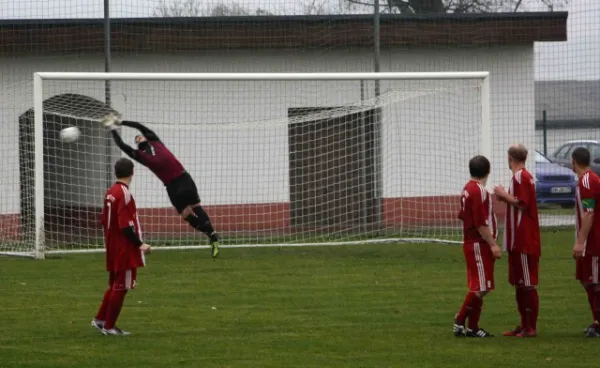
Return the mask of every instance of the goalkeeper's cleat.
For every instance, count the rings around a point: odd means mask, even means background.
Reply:
[[[475,330],[467,329],[466,336],[466,337],[479,338],[493,337],[493,335],[484,330],[480,328]]]
[[[518,336],[523,330],[521,326],[519,325],[517,325],[515,329],[510,331],[507,331],[503,333],[503,336],[511,337]]]
[[[93,319],[91,322],[91,326],[101,331],[104,327],[104,323],[106,322],[97,319]]]
[[[211,253],[211,257],[214,258],[218,257],[219,253],[219,238],[217,234],[216,233],[212,233],[210,237]]]
[[[464,323],[457,320],[455,315],[453,328],[453,332],[454,336],[459,337],[465,337],[466,331],[466,329]]]
[[[131,333],[126,331],[124,331],[119,328],[115,326],[111,329],[102,329],[102,333],[105,335],[118,336],[126,336],[131,335]]]

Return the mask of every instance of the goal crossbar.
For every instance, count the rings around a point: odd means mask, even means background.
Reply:
[[[372,81],[395,80],[480,80],[481,110],[480,144],[479,149],[480,154],[490,157],[492,151],[491,138],[490,100],[489,71],[473,71],[469,72],[449,71],[447,72],[375,72],[353,73],[138,73],[116,72],[107,73],[97,72],[33,72],[34,132],[34,146],[35,232],[33,257],[40,259],[44,259],[44,171],[43,167],[44,157],[43,112],[44,88],[44,80],[113,81],[333,81],[368,80]],[[272,244],[281,246],[283,244]]]
[[[107,73],[99,72],[34,72],[34,79],[37,75],[40,79],[50,80],[114,80],[177,81],[255,81],[260,80],[281,81],[304,80],[440,80],[463,79],[479,79],[484,80],[489,77],[489,72],[485,71],[475,72],[382,72],[344,73],[141,73],[111,72]]]

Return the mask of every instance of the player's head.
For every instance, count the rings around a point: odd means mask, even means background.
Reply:
[[[118,180],[130,180],[133,175],[134,171],[134,164],[130,159],[126,158],[120,158],[115,164],[114,168],[115,172],[115,175]]]
[[[474,156],[469,162],[469,170],[471,177],[478,180],[485,181],[490,174],[491,166],[489,161],[486,157],[481,155]]]
[[[577,173],[583,171],[589,167],[591,162],[591,156],[589,150],[583,147],[578,147],[571,153],[573,171]]]
[[[524,166],[528,156],[528,152],[524,145],[520,144],[516,144],[509,147],[508,152],[508,158],[509,168],[512,169],[518,167]]]
[[[135,142],[138,148],[139,149],[143,151],[147,149],[148,147],[148,142],[146,138],[142,135],[136,135],[135,138]]]

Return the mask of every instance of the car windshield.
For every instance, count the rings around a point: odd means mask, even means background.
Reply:
[[[535,151],[536,156],[535,157],[535,162],[538,163],[551,163],[551,161],[547,159],[547,158],[537,151]]]

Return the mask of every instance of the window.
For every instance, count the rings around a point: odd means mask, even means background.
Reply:
[[[551,161],[547,159],[544,155],[537,151],[535,151],[535,162],[538,163],[551,163]],[[599,147],[600,149],[600,146]]]
[[[591,159],[592,161],[595,159],[600,157],[600,145],[596,144],[590,144],[589,147]]]
[[[567,158],[567,154],[572,146],[571,144],[566,144],[564,145],[555,151],[554,156],[557,158]]]

